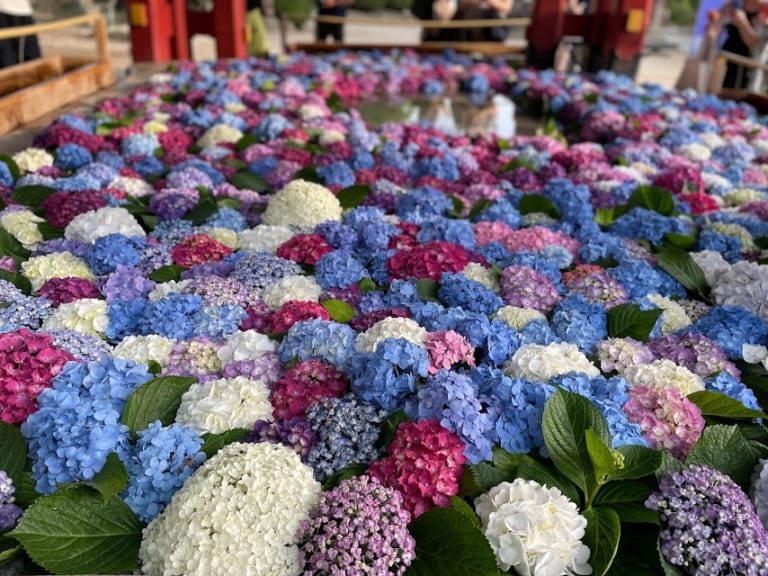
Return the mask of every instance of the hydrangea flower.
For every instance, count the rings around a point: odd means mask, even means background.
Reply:
[[[339,202],[330,190],[322,185],[302,180],[294,180],[283,187],[271,197],[266,209],[262,216],[262,222],[267,225],[276,226],[291,226],[302,229],[311,229],[320,224],[327,221],[341,221],[342,208]]]
[[[15,487],[12,480],[4,470],[0,470],[0,532],[5,532],[11,530],[16,524],[17,519],[22,515],[23,511],[20,507],[15,504]]]

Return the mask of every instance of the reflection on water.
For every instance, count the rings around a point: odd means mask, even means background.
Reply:
[[[374,100],[363,103],[356,106],[365,120],[373,126],[378,126],[386,122],[392,122],[414,124],[436,128],[451,136],[466,134],[470,136],[493,133],[502,138],[509,138],[515,135],[517,130],[514,102],[502,95],[495,95],[481,103],[473,103],[467,96],[458,94],[429,97],[423,95],[407,98]]]

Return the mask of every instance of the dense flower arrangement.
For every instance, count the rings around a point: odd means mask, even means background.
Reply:
[[[412,574],[443,576],[766,573],[768,445],[763,408],[768,404],[768,123],[748,107],[691,92],[669,92],[607,73],[589,77],[511,69],[507,64],[448,53],[430,56],[398,51],[180,64],[122,96],[103,101],[90,114],[62,116],[38,134],[33,146],[0,161],[0,568],[24,573],[250,574]],[[510,137],[445,134],[431,127],[390,122],[373,127],[354,106],[380,94],[443,96],[457,90],[477,100],[504,93],[530,112],[549,115],[538,135]]]

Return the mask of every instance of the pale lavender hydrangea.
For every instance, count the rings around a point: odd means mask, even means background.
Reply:
[[[22,509],[16,505],[14,496],[15,492],[15,487],[12,480],[4,470],[0,470],[0,533],[11,529],[15,526],[17,519],[22,515]]]
[[[644,344],[631,338],[610,338],[597,343],[596,348],[596,354],[600,364],[601,371],[606,374],[614,372],[621,374],[629,367],[640,364],[646,364],[652,362],[655,358],[653,352]]]
[[[550,279],[545,275],[529,267],[523,266],[510,266],[504,269],[500,281],[500,295],[507,304],[522,308],[531,308],[546,313],[550,312],[556,305],[560,298],[556,288]]]

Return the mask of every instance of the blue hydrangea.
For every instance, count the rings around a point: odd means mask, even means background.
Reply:
[[[345,161],[337,161],[327,165],[318,167],[316,171],[326,186],[334,186],[345,187],[352,186],[355,182],[355,173]]]
[[[64,170],[75,170],[93,161],[93,157],[90,151],[80,145],[73,143],[68,143],[57,148],[54,165]]]
[[[368,277],[368,273],[363,264],[347,251],[341,250],[334,250],[322,256],[315,266],[315,278],[318,284],[325,290],[329,290],[332,288],[345,288],[352,284],[356,283],[362,279]]]
[[[445,309],[444,313],[434,319],[427,327],[430,331],[438,331],[453,330],[464,336],[470,343],[473,347],[480,348],[484,346],[487,338],[490,322],[487,315],[454,307]]]
[[[280,345],[278,351],[281,361],[286,363],[294,359],[301,361],[316,358],[323,360],[340,369],[344,369],[355,348],[355,332],[349,325],[317,319],[298,321],[291,326]]]
[[[577,224],[593,221],[594,213],[592,206],[589,187],[582,185],[577,185],[566,179],[557,179],[549,180],[542,191],[543,195],[555,205],[562,221]]]
[[[352,251],[357,240],[357,232],[351,227],[331,220],[318,224],[313,231],[323,237],[333,248],[338,249]]]
[[[348,372],[352,391],[361,399],[388,412],[392,412],[402,407],[405,398],[415,390],[416,378],[427,376],[428,356],[424,349],[404,339],[398,338],[388,338],[378,344],[375,352],[361,352],[352,355]]]
[[[157,136],[150,134],[131,134],[121,140],[121,151],[124,155],[129,157],[142,156],[152,156],[160,146]]]
[[[499,242],[494,241],[476,248],[476,253],[486,260],[490,264],[495,265],[502,269],[512,265],[512,262],[514,258],[514,253],[508,250]]]
[[[453,208],[453,204],[448,196],[437,190],[429,186],[425,186],[415,189],[401,196],[398,201],[396,213],[401,219],[414,222],[419,224],[426,216],[445,215]]]
[[[487,398],[481,398],[477,387],[470,377],[450,371],[442,370],[435,375],[428,378],[426,383],[418,387],[416,395],[407,399],[404,408],[407,415],[415,421],[423,419],[438,420],[442,426],[458,435],[466,444],[464,454],[471,465],[492,458],[492,449],[497,439],[495,424],[497,416],[495,405]]]
[[[114,169],[119,170],[125,167],[126,165],[125,159],[119,153],[105,150],[102,150],[97,153],[95,160],[100,163],[109,166]]]
[[[212,185],[226,183],[226,178],[221,172],[206,161],[200,158],[193,157],[182,162],[173,167],[168,176],[168,184],[173,187],[184,187],[185,182],[181,181],[177,182],[174,179],[174,175],[189,168],[194,168],[198,171],[203,173],[210,181]]]
[[[502,299],[486,286],[459,273],[444,273],[441,277],[438,293],[438,299],[448,307],[459,307],[471,312],[490,315],[505,304]]]
[[[502,376],[493,383],[491,391],[493,397],[499,399],[500,405],[500,413],[495,425],[500,445],[506,452],[526,454],[538,449],[542,455],[546,455],[542,429],[542,422],[544,407],[547,401],[554,392],[554,387],[546,383]]]
[[[205,226],[213,227],[226,228],[239,232],[248,228],[248,224],[246,218],[238,211],[232,208],[223,207],[218,209],[215,213],[206,219],[204,223]]]
[[[593,354],[597,343],[607,337],[607,312],[601,303],[589,303],[581,295],[575,294],[560,301],[553,312],[551,322],[551,327],[556,336],[563,341],[573,344],[588,355]]]
[[[39,329],[42,323],[53,311],[52,303],[47,299],[24,295],[20,293],[10,298],[3,298],[0,308],[0,324],[15,324],[21,326],[26,326],[33,329]]]
[[[637,299],[649,294],[660,294],[667,297],[676,298],[686,298],[686,291],[684,287],[667,273],[644,260],[632,259],[623,259],[618,266],[606,269],[607,274],[619,282],[627,291],[630,299]]]
[[[521,347],[533,344],[545,345],[561,341],[551,328],[546,319],[537,319],[529,322],[518,331],[519,344]]]
[[[214,339],[223,339],[239,331],[242,323],[247,317],[247,312],[241,306],[231,305],[214,306],[208,304],[204,304],[199,312],[194,317],[194,325],[193,336],[197,336],[206,337]]]
[[[675,217],[664,216],[654,211],[645,208],[635,207],[615,220],[607,229],[611,233],[626,238],[646,240],[656,245],[661,244],[665,235],[671,233],[687,235],[692,232],[690,225]]]
[[[757,316],[741,306],[725,305],[712,307],[708,312],[687,328],[691,332],[703,334],[712,340],[732,359],[742,359],[742,348],[744,344],[765,345],[768,341],[768,326]]]
[[[292,261],[268,254],[261,253],[257,254],[244,254],[238,259],[232,272],[231,277],[251,289],[259,291],[286,276],[293,275],[300,275],[302,271],[299,265]]]
[[[98,237],[92,244],[89,250],[85,255],[85,260],[95,274],[100,275],[108,274],[116,270],[118,266],[135,267],[141,260],[140,252],[147,245],[144,237],[129,237],[119,233]]]
[[[460,175],[458,165],[455,158],[451,154],[446,154],[442,156],[432,156],[419,158],[412,170],[414,179],[417,180],[425,176],[436,178],[450,182],[457,180]]]
[[[289,128],[291,124],[282,114],[274,113],[270,113],[263,117],[257,126],[253,129],[252,133],[258,138],[264,141],[269,141],[274,139],[282,133],[285,129]]]
[[[118,299],[108,301],[107,314],[109,318],[109,323],[105,331],[107,338],[114,342],[119,342],[128,336],[141,334],[139,327],[140,322],[144,313],[144,308],[149,305],[149,301],[143,298],[127,299]]]
[[[439,216],[432,216],[434,217],[424,218],[420,225],[420,229],[416,237],[419,242],[424,243],[432,241],[444,241],[460,245],[467,249],[472,250],[475,248],[476,242],[473,228],[469,221],[453,219]]]
[[[515,329],[504,322],[497,320],[492,320],[490,323],[485,344],[483,348],[483,359],[495,366],[501,366],[519,348],[520,340]]]
[[[382,220],[374,220],[359,228],[357,232],[357,241],[354,248],[355,253],[360,257],[367,260],[377,253],[382,253],[388,249],[389,242],[391,237],[399,233],[398,227]]]
[[[522,218],[517,208],[518,203],[513,203],[507,198],[500,198],[495,201],[489,206],[478,213],[474,219],[475,222],[486,221],[496,221],[505,223],[511,228],[516,229],[520,227],[522,222]]]
[[[541,253],[529,251],[518,251],[512,253],[504,267],[515,265],[529,267],[546,276],[553,282],[560,293],[564,288],[560,285],[562,277],[558,264],[546,257]]]
[[[76,176],[97,184],[93,188],[100,188],[108,186],[113,180],[119,176],[118,170],[111,166],[100,162],[93,162],[80,167],[75,173]]]
[[[375,160],[372,154],[365,150],[356,150],[349,161],[349,166],[355,171],[370,169],[375,166]]]
[[[128,427],[121,423],[123,409],[130,393],[150,379],[145,365],[106,356],[100,360],[86,364],[71,362],[53,380],[52,387],[44,390],[38,397],[38,411],[30,415],[21,427],[22,434],[27,438],[29,453],[32,463],[32,474],[39,492],[46,494],[54,492],[58,484],[91,479],[101,470],[111,452],[124,453],[128,443]]]
[[[177,340],[185,340],[196,336],[196,325],[199,319],[197,315],[201,312],[203,305],[203,299],[200,295],[172,293],[159,300],[147,302],[143,307],[142,314],[137,326],[138,333],[143,335],[154,334]]]
[[[696,251],[703,251],[707,250],[721,253],[724,259],[730,263],[734,263],[742,259],[741,255],[742,245],[740,239],[734,236],[725,234],[711,230],[704,230],[697,239],[696,246]]]
[[[142,176],[146,178],[155,175],[162,174],[165,170],[165,166],[159,159],[154,156],[144,156],[137,159],[131,163],[131,168],[137,172]]]
[[[722,371],[715,376],[708,377],[704,379],[705,389],[709,391],[718,392],[726,395],[742,403],[745,407],[756,410],[763,411],[760,406],[753,391],[743,383],[727,372]]]
[[[96,335],[92,334],[87,334],[74,330],[62,329],[46,330],[46,332],[51,337],[53,345],[70,353],[82,362],[90,362],[100,360],[111,353],[111,348],[103,339]]]
[[[172,424],[164,428],[157,419],[144,430],[139,432],[136,443],[126,450],[124,461],[128,475],[128,483],[122,494],[123,499],[143,523],[150,523],[165,507],[184,482],[206,459],[205,453],[201,451],[203,440],[195,430],[180,424]]]

